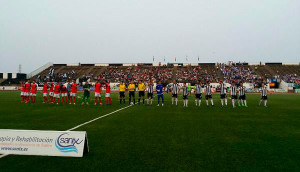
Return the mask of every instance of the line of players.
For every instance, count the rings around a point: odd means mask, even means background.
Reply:
[[[231,97],[233,109],[237,106],[242,107],[240,106],[248,107],[246,97],[246,87],[241,83],[238,84],[234,82],[230,86],[229,90]],[[195,86],[194,95],[195,93],[195,105],[200,107],[202,98],[202,93],[205,93],[206,105],[209,106],[209,101],[212,106],[214,106],[214,102],[212,96],[212,87],[209,81],[204,84],[202,84],[200,80]],[[188,108],[188,98],[191,93],[188,89],[187,83],[183,83],[183,86],[179,86],[175,79],[170,87],[170,91],[168,91],[172,93],[172,105],[178,105],[178,95],[182,90],[183,106]],[[140,104],[142,99],[144,105],[145,92],[147,92],[147,104],[152,105],[154,88],[153,89],[153,84],[151,81],[146,85],[140,80],[137,87],[138,93],[138,104]],[[227,88],[223,81],[220,81],[220,98],[222,107],[226,106],[228,105],[227,100]],[[158,81],[156,88],[158,102],[157,106],[160,106],[160,101],[162,107],[164,104],[163,88],[162,84]],[[128,85],[127,89],[129,92],[129,103],[135,104],[135,89],[136,91],[135,85],[133,81]],[[264,101],[264,106],[267,107],[267,88],[263,83],[261,90],[261,99],[259,105]],[[125,103],[125,93],[126,87],[124,83],[125,82],[121,82],[119,87],[120,93],[120,104]],[[133,97],[133,102],[130,101]]]
[[[160,81],[157,82],[155,89],[152,81],[150,81],[146,84],[140,80],[136,87],[135,83],[131,81],[127,88],[124,82],[119,83],[119,96],[120,104],[125,104],[125,93],[129,91],[129,104],[135,104],[135,91],[138,90],[138,104],[140,105],[142,99],[142,103],[145,104],[145,91],[148,95],[146,100],[148,105],[152,105],[153,101],[153,93],[156,92],[157,96],[157,106],[164,106],[164,88]],[[69,101],[69,104],[76,104],[76,94],[78,90],[78,85],[75,80],[71,84],[61,85],[58,81],[57,83],[51,82],[50,85],[44,82],[43,89],[43,103],[48,103],[48,89],[50,88],[49,92],[50,102],[59,104],[60,100],[60,94],[62,95],[61,100],[63,105]],[[248,107],[246,97],[246,89],[243,83],[236,84],[238,83],[232,82],[229,90],[231,97],[233,108],[240,106]],[[200,107],[202,98],[202,93],[205,94],[206,104],[209,107],[209,103],[214,107],[214,103],[212,95],[212,87],[208,81],[204,84],[199,81],[195,86],[194,95],[195,93],[195,105]],[[183,106],[188,108],[188,98],[191,94],[186,83],[181,86],[174,80],[168,92],[172,93],[172,105],[178,105],[178,95],[182,90]],[[30,97],[31,103],[36,103],[37,83],[28,81],[22,85],[22,90],[21,92],[22,102],[28,103]],[[97,105],[99,99],[99,104],[102,105],[101,94],[102,87],[105,88],[106,105],[111,105],[111,98],[110,96],[111,92],[109,80],[104,82],[104,86],[98,81],[95,82],[95,97],[94,104]],[[227,106],[227,86],[220,80],[220,98],[222,107]],[[84,91],[81,105],[89,104],[90,90],[91,85],[87,81],[83,86]],[[261,97],[259,105],[264,101],[264,106],[267,107],[267,88],[263,83],[261,89]]]

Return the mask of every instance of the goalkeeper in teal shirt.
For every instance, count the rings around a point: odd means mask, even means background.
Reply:
[[[83,104],[89,105],[90,91],[90,84],[86,81],[85,85],[83,85],[83,89],[84,91],[82,101],[82,103],[80,104],[85,105]]]

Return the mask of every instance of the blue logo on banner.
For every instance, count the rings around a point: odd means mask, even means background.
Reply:
[[[55,144],[56,148],[62,152],[66,153],[70,152],[74,152],[78,153],[78,151],[75,145],[81,144],[81,143],[83,140],[80,141],[78,138],[69,137],[69,134],[67,133],[63,133],[65,134],[62,134],[56,139]]]

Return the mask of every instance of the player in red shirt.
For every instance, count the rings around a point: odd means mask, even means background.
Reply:
[[[73,80],[72,87],[71,86],[70,100],[70,105],[73,101],[74,106],[76,103],[76,96],[78,84],[77,85],[76,80]]]
[[[101,84],[97,79],[95,86],[95,100],[94,104],[97,105],[97,100],[99,97],[99,104],[102,105],[101,98]]]
[[[34,80],[31,85],[31,95],[30,93],[31,99],[31,103],[35,103],[36,101],[37,88],[38,86],[35,82]]]
[[[54,104],[57,98],[57,104],[59,104],[60,98],[60,94],[61,86],[58,81],[54,86],[54,94],[53,98],[54,96],[52,104],[53,102]]]
[[[50,84],[50,88],[49,92],[50,102],[54,102],[53,101],[54,92],[53,94],[54,89],[54,84],[52,81]]]
[[[67,87],[64,85],[62,85],[61,88],[62,101],[62,105],[63,104],[67,103],[68,97],[67,91]]]
[[[25,97],[25,103],[28,103],[29,101],[30,93],[31,85],[30,81],[27,81],[25,84],[25,95],[24,93]]]
[[[25,100],[25,83],[23,82],[21,82],[21,87],[20,85],[21,93],[21,102],[22,104]]]
[[[111,97],[110,96],[111,92],[109,80],[108,79],[106,83],[105,81],[105,88],[106,88],[105,92],[106,94],[105,93],[106,99],[106,105],[111,105]]]
[[[43,86],[43,90],[42,93],[43,91],[43,96],[44,100],[43,103],[49,102],[48,101],[47,97],[49,85],[48,85],[46,81]]]

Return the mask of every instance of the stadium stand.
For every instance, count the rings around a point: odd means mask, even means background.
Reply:
[[[149,63],[147,64],[82,64],[78,63],[76,64],[53,64],[30,79],[34,79],[38,82],[42,82],[48,80],[67,80],[78,79],[81,81],[95,81],[96,79],[105,80],[110,80],[110,82],[116,82],[133,80],[136,81],[141,80],[146,81],[153,80],[155,83],[158,79],[164,83],[169,83],[174,79],[178,80],[178,82],[188,82],[193,84],[200,79],[204,81],[209,80],[212,82],[219,82],[219,80],[223,80],[227,83],[234,81],[240,82],[255,83],[262,82],[268,79],[281,79],[288,83],[295,83],[296,80],[299,80],[300,70],[300,65],[296,63],[285,65],[282,63],[258,63],[254,64],[242,63],[208,63],[190,64],[176,63],[160,64],[162,63],[154,64]],[[17,84],[23,79],[4,79],[0,77],[1,85],[12,84]]]

